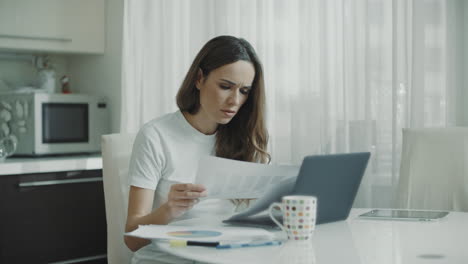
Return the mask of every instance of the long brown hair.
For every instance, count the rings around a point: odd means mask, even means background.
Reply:
[[[266,163],[270,161],[270,156],[267,152],[268,136],[264,118],[265,108],[265,92],[263,72],[262,66],[257,56],[253,47],[244,39],[231,36],[219,36],[210,40],[204,45],[195,58],[179,90],[176,98],[178,107],[181,111],[185,111],[193,115],[199,111],[200,107],[200,98],[199,91],[195,85],[199,70],[201,70],[205,78],[214,70],[225,65],[241,60],[251,62],[255,69],[255,75],[249,95],[246,101],[232,120],[228,123],[218,125],[215,148],[216,156],[226,158],[245,161]]]

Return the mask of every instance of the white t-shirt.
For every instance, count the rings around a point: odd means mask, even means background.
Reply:
[[[158,208],[165,203],[172,184],[179,183],[193,183],[197,172],[199,159],[204,156],[214,155],[215,135],[205,135],[191,126],[179,110],[150,121],[141,128],[135,140],[129,167],[129,184],[141,188],[155,190],[153,209]],[[228,200],[207,199],[197,204],[190,210],[174,221],[205,216],[211,214],[232,214],[235,206]],[[182,259],[167,254],[158,250],[153,243],[135,252],[132,263],[184,263]],[[190,261],[186,263],[194,263]]]

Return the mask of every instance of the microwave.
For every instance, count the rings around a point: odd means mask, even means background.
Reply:
[[[109,115],[106,100],[96,96],[76,94],[63,94],[29,93],[17,94],[0,94],[0,116],[5,117],[0,119],[0,133],[5,135],[12,134],[18,139],[17,148],[14,155],[32,156],[79,153],[97,153],[101,151],[100,140],[102,135],[109,133]]]

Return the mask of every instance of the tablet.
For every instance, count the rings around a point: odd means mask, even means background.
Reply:
[[[359,218],[370,219],[395,220],[421,221],[430,221],[439,219],[449,214],[445,211],[435,211],[413,210],[389,209],[376,209],[369,212],[359,215]]]

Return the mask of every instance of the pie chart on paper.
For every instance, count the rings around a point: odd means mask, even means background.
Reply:
[[[186,231],[178,231],[168,232],[167,234],[168,236],[172,236],[178,238],[199,238],[214,237],[222,235],[222,233],[217,231],[201,230],[188,230]]]

